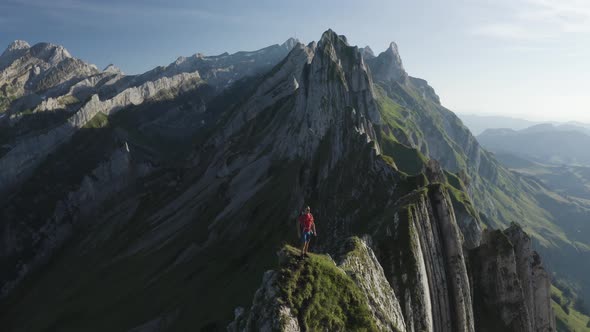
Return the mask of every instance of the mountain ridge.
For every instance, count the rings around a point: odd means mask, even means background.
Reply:
[[[90,121],[114,148],[103,147],[113,163],[87,166],[98,180],[88,176],[80,190],[54,199],[62,206],[50,226],[75,225],[77,235],[38,281],[22,279],[32,290],[18,286],[8,300],[11,316],[1,318],[10,324],[42,327],[65,315],[68,307],[53,306],[42,317],[26,323],[23,308],[38,308],[39,304],[30,304],[31,292],[52,293],[50,276],[63,276],[68,266],[85,270],[72,290],[72,299],[81,304],[104,284],[92,275],[108,274],[107,286],[127,274],[121,264],[138,270],[136,282],[124,284],[132,291],[121,296],[134,304],[147,299],[141,289],[153,289],[155,307],[138,306],[138,313],[129,318],[111,311],[96,328],[120,326],[130,329],[156,321],[173,331],[196,327],[224,328],[237,304],[248,305],[264,271],[274,266],[274,250],[293,238],[283,230],[292,228],[291,222],[304,202],[314,207],[320,234],[331,234],[316,249],[333,254],[347,235],[371,235],[369,243],[394,293],[406,304],[401,306],[406,326],[423,327],[428,330],[473,330],[487,318],[484,307],[501,308],[482,299],[470,303],[475,294],[468,279],[476,272],[468,263],[471,251],[487,243],[480,228],[506,225],[513,212],[492,214],[495,204],[504,204],[493,191],[516,177],[500,167],[453,114],[441,106],[437,95],[426,81],[403,75],[384,75],[385,80],[374,79],[376,72],[361,51],[331,30],[327,30],[318,43],[298,44],[272,68],[227,87],[198,74],[198,82],[165,98],[118,104],[117,112],[99,110]],[[101,186],[103,169],[139,174],[122,188],[112,188],[111,199],[102,203],[110,208],[96,210],[88,217],[95,225],[83,227],[73,208],[76,197],[83,197]],[[172,142],[187,141],[188,160],[162,164],[158,147],[153,142],[156,129],[179,124],[200,123]],[[550,303],[548,296],[542,297],[547,284],[541,282],[507,298],[528,314],[520,314],[522,329],[513,327],[513,315],[502,316],[501,323],[516,330],[535,330],[531,321],[537,311],[526,299],[537,286],[540,304]],[[481,256],[500,271],[521,256],[534,263],[530,252],[522,256],[493,247]],[[89,326],[66,318],[56,326],[81,328]],[[95,299],[99,308],[113,303],[113,293]],[[53,158],[56,166],[71,159],[61,150]],[[70,140],[66,150],[95,154],[76,147],[78,140]],[[211,304],[205,308],[192,297],[198,293]],[[4,230],[4,236],[18,242],[14,229]],[[375,65],[401,67],[401,61],[382,62]],[[165,289],[169,283],[182,285],[182,291]],[[526,272],[510,279],[525,284]],[[216,298],[227,299],[235,293],[235,300],[221,304]],[[29,197],[18,191],[13,198],[25,200]],[[514,192],[532,184],[520,181]],[[53,236],[46,226],[38,236]],[[496,280],[487,279],[484,283],[492,288]],[[135,172],[140,167],[149,171],[147,175]],[[83,314],[92,322],[92,309]],[[78,135],[92,135],[86,127]],[[502,264],[494,263],[496,255],[504,260]],[[94,99],[97,104],[104,102],[98,94]],[[10,221],[21,213],[13,210]],[[504,240],[510,247],[517,241]],[[137,101],[130,95],[123,100]],[[398,273],[405,268],[406,278]]]

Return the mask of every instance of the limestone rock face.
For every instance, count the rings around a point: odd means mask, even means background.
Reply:
[[[16,40],[10,44],[4,52],[0,56],[0,70],[4,69],[7,66],[13,61],[18,58],[22,56],[30,46],[26,41],[20,40]]]
[[[45,224],[36,230],[31,229],[29,236],[36,240],[31,244],[20,243],[19,238],[23,238],[23,233],[9,241],[1,241],[5,250],[0,257],[17,254],[23,248],[30,246],[35,247],[36,251],[30,259],[20,261],[16,267],[16,277],[11,280],[4,280],[0,293],[0,297],[4,296],[14,288],[29,272],[34,270],[51,258],[53,252],[62,246],[65,241],[69,239],[72,234],[72,228],[79,223],[100,204],[113,195],[124,188],[139,177],[147,175],[153,169],[150,165],[133,162],[128,146],[126,145],[114,151],[111,156],[88,175],[84,177],[78,188],[70,193],[56,205],[53,215],[46,220]],[[11,232],[7,232],[6,236],[12,238]]]
[[[518,275],[515,255],[510,240],[500,231],[484,231],[481,247],[475,250],[476,254],[472,261],[478,265],[474,272],[474,278],[476,285],[476,298],[484,303],[476,307],[476,311],[482,318],[477,320],[482,322],[480,328],[486,332],[486,328],[491,328],[489,332],[498,327],[513,331],[532,331],[532,321],[526,303],[521,281]],[[497,325],[489,326],[495,321]],[[485,319],[490,316],[489,321]]]
[[[495,331],[499,329],[513,331],[555,331],[555,319],[551,306],[549,277],[542,267],[537,254],[532,251],[530,237],[518,226],[514,224],[505,231],[485,231],[482,238],[482,244],[472,252],[473,272],[475,283],[476,314],[478,323],[478,329],[482,331]]]
[[[367,298],[371,310],[376,323],[379,328],[384,331],[406,331],[403,314],[400,305],[392,288],[387,280],[380,264],[372,250],[367,246],[366,242],[357,238],[353,238],[345,241],[342,248],[347,252],[339,259],[339,267],[343,269],[355,282]]]
[[[409,79],[414,86],[418,88],[418,89],[422,95],[423,99],[430,100],[436,104],[440,104],[440,99],[433,88],[429,85],[427,81],[423,79],[413,77],[409,77]]]
[[[392,42],[386,51],[383,52],[376,57],[370,58],[367,59],[373,75],[376,81],[404,81],[408,76],[403,66],[401,58],[396,44]]]
[[[373,252],[364,240],[354,237],[344,241],[339,251],[339,264],[332,263],[336,267],[350,276],[354,283],[366,298],[374,322],[379,330],[405,332],[406,328],[400,307],[393,290],[385,277],[382,268]],[[284,298],[280,290],[283,280],[279,277],[280,273],[276,271],[267,271],[264,275],[262,284],[256,293],[252,306],[246,314],[242,308],[236,309],[236,318],[228,327],[228,331],[303,331],[299,316],[295,316],[293,312],[301,312],[306,308],[290,308],[288,299]],[[292,258],[281,257],[280,261],[284,261]],[[299,287],[306,287],[302,283]],[[285,255],[283,252],[278,255]],[[306,264],[302,262],[298,264]]]
[[[428,186],[427,193],[418,193],[406,199],[407,203],[395,217],[392,225],[387,226],[389,235],[382,239],[380,254],[384,269],[395,289],[399,292],[408,331],[475,331],[470,282],[463,247],[463,237],[457,223],[451,201],[445,189],[439,185]]]
[[[551,278],[549,274],[542,265],[540,256],[537,252],[533,252],[532,272],[533,302],[534,300],[532,311],[533,311],[534,327],[536,331],[548,332],[548,331],[556,331],[556,325],[555,314],[552,307],[551,300]]]
[[[290,52],[299,42],[299,40],[291,37],[282,44],[281,45],[282,48],[288,52]]]
[[[42,92],[68,82],[76,81],[99,72],[95,66],[86,63],[78,59],[73,58],[67,50],[61,46],[47,43],[39,43],[29,48],[27,42],[17,41],[9,46],[0,58],[0,91],[5,97],[14,99],[32,93]]]
[[[524,300],[532,322],[532,331],[555,331],[555,325],[554,314],[551,306],[550,295],[550,277],[543,267],[539,255],[533,250],[530,236],[523,231],[518,225],[514,224],[504,231],[504,232],[514,247],[515,259],[518,274],[524,294]]]
[[[291,39],[283,44],[253,52],[240,52],[234,55],[223,55],[216,57],[195,56],[193,62],[179,61],[165,70],[157,69],[143,75],[126,76],[111,64],[101,72],[94,67],[74,58],[61,46],[43,43],[30,47],[25,42],[14,42],[0,58],[0,129],[26,127],[31,122],[34,128],[36,116],[56,117],[58,113],[65,118],[61,122],[14,137],[0,147],[0,196],[5,197],[30,177],[50,154],[55,152],[85,127],[97,114],[112,115],[125,108],[140,105],[147,101],[160,102],[173,99],[204,84],[199,69],[215,84],[222,88],[247,75],[254,75],[275,65],[291,50],[297,40]],[[48,239],[28,246],[31,253],[8,273],[10,279],[2,279],[3,295],[16,286],[27,274],[43,264],[64,241],[70,237],[72,213],[90,214],[107,196],[130,184],[121,177],[113,177],[109,186],[100,180],[126,163],[119,153],[113,159],[85,176],[78,186],[57,204],[55,214],[24,232],[15,230],[14,220],[2,225],[0,245],[3,257],[17,257],[24,248],[22,241],[33,235]],[[176,108],[167,112],[168,118],[146,124],[171,136],[175,135],[174,128],[166,128],[170,121],[195,118],[185,110]],[[145,175],[151,167],[134,165],[133,172],[137,177]],[[194,135],[195,124],[179,124],[181,131],[194,130],[184,136]]]
[[[40,135],[26,138],[17,142],[5,155],[0,158],[0,168],[4,170],[0,175],[0,193],[7,190],[27,177],[34,168],[50,153],[63,143],[68,141],[77,130],[81,128],[96,115],[100,112],[104,114],[109,115],[131,105],[138,105],[147,100],[158,98],[159,93],[176,89],[182,89],[199,83],[200,79],[198,73],[189,74],[183,73],[170,78],[165,77],[155,81],[150,81],[138,87],[133,87],[125,90],[110,99],[102,101],[95,95],[68,119],[66,123]]]
[[[277,133],[280,140],[270,139],[261,144],[274,146],[275,153],[290,158],[310,157],[317,148],[322,140],[333,142],[331,160],[335,163],[342,157],[346,143],[351,136],[344,130],[348,129],[345,123],[353,123],[356,133],[364,136],[367,142],[372,141],[376,143],[376,135],[372,124],[381,122],[373,96],[372,82],[363,60],[356,47],[350,46],[339,36],[330,30],[325,32],[316,47],[309,47],[298,44],[287,57],[260,86],[256,93],[245,105],[242,115],[235,117],[224,133],[224,138],[218,138],[219,143],[238,131],[248,121],[271,105],[275,104],[291,95],[294,111],[288,114],[285,120],[293,126],[281,126],[280,130],[292,131],[288,136],[286,132]],[[335,128],[333,123],[343,123]],[[331,127],[337,130],[328,132]]]
[[[228,331],[232,332],[243,331],[259,331],[270,332],[274,331],[291,332],[297,332],[302,331],[298,321],[289,307],[283,303],[279,296],[278,283],[278,273],[274,271],[268,271],[264,274],[261,287],[256,292],[252,306],[250,309],[247,317],[243,317],[243,310],[235,310],[238,314],[235,321],[228,326]]]

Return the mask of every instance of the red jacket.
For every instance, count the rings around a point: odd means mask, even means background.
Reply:
[[[300,226],[302,227],[304,233],[305,232],[310,232],[314,223],[314,219],[311,213],[307,213],[300,216],[299,219]]]

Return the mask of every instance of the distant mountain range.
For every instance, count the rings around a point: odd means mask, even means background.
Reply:
[[[516,130],[523,129],[540,123],[538,122],[503,116],[488,116],[471,114],[457,113],[457,115],[476,137],[487,129],[506,128]]]
[[[474,135],[479,135],[488,129],[505,129],[520,130],[539,125],[553,125],[565,130],[575,130],[590,133],[590,124],[587,124],[574,121],[566,122],[544,122],[534,121],[504,116],[493,116],[459,113],[458,116]]]
[[[584,127],[567,124],[556,125],[552,124],[541,124],[516,131],[511,129],[487,129],[481,134],[477,136],[478,141],[488,150],[497,153],[509,153],[530,159],[537,162],[546,164],[585,165],[590,165],[590,129]]]

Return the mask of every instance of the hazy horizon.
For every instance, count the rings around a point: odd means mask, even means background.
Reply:
[[[452,111],[461,118],[461,116],[470,116],[489,117],[493,117],[504,118],[514,120],[528,121],[528,122],[540,124],[543,123],[566,124],[567,123],[577,123],[586,125],[590,125],[590,123],[582,121],[572,120],[563,120],[559,121],[555,120],[550,120],[536,119],[533,117],[528,117],[525,115],[521,116],[515,115],[510,115],[486,113],[485,112],[481,113],[472,112],[466,111],[466,112],[451,110]]]
[[[15,39],[23,39],[32,44],[44,41],[63,45],[75,56],[103,68],[111,62],[128,74],[138,74],[160,65],[167,65],[178,57],[201,53],[209,55],[259,49],[295,37],[306,43],[319,39],[323,31],[329,28],[348,37],[350,45],[370,46],[376,54],[384,51],[392,40],[398,44],[404,66],[410,75],[428,80],[440,97],[443,105],[455,112],[465,114],[498,115],[542,121],[569,121],[590,122],[590,95],[586,92],[590,82],[590,16],[590,3],[582,0],[551,1],[547,0],[487,1],[452,0],[445,3],[424,0],[408,4],[401,1],[368,1],[361,4],[337,1],[313,2],[308,0],[292,3],[261,0],[249,2],[229,1],[222,3],[198,1],[140,1],[57,0],[50,3],[39,0],[8,0],[0,4],[0,26],[4,32],[0,37],[0,45],[6,46]]]

